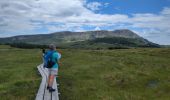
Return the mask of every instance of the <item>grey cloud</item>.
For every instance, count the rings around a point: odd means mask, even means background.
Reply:
[[[5,27],[9,25],[6,23],[0,23],[0,27]]]
[[[8,8],[9,6],[9,4],[7,3],[3,4],[1,4],[0,7],[2,9]]]

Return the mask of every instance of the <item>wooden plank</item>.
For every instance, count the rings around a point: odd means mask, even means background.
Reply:
[[[45,74],[47,78],[45,91],[44,100],[51,100],[51,93],[47,90],[48,80],[48,76],[49,76],[47,68],[45,68],[43,69]]]
[[[52,99],[50,100],[59,100],[58,91],[57,85],[56,78],[54,79],[53,88],[57,90],[54,92],[52,92]],[[45,69],[47,75],[48,73],[49,75],[49,73],[48,69]]]
[[[45,75],[43,71],[41,66],[43,65],[40,65],[36,68],[38,68],[38,70],[40,73],[42,77],[42,79],[38,92],[36,96],[36,99],[34,100],[44,100],[43,94],[44,96],[44,90],[46,82],[46,77],[44,77]]]
[[[36,99],[37,100],[59,100],[58,91],[57,85],[56,78],[54,79],[53,88],[57,89],[56,90],[56,91],[51,93],[46,89],[47,85],[48,77],[49,73],[47,68],[43,68],[43,65],[42,64],[37,67],[39,72],[40,72],[41,76],[42,76],[42,80],[37,94]]]
[[[56,90],[56,91],[52,93],[52,100],[59,100],[59,96],[57,95],[59,95],[58,90],[56,79],[55,77],[54,81],[53,86]]]

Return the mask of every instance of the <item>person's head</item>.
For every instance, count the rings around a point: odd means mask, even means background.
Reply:
[[[50,50],[56,50],[56,46],[54,44],[50,44],[49,47]]]

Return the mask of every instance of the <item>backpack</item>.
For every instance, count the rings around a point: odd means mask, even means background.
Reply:
[[[55,63],[55,62],[52,61],[52,56],[54,52],[52,52],[49,57],[47,61],[47,65],[46,68],[52,68]]]

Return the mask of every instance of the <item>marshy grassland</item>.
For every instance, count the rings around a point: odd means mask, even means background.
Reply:
[[[86,50],[66,49],[62,50],[62,58],[61,60],[62,64],[59,70],[59,77],[57,80],[60,84],[59,88],[60,94],[60,100],[169,100],[170,98],[170,48],[139,48],[137,49],[126,49],[104,50]],[[3,44],[0,48],[0,100],[34,100],[36,94],[40,84],[41,80],[41,76],[38,75],[36,66],[41,63],[41,49],[24,49],[12,48],[8,46],[3,46]]]

